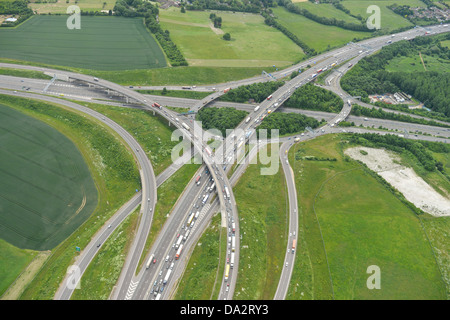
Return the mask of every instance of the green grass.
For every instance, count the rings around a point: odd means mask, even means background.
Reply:
[[[349,15],[342,11],[337,9],[330,3],[325,3],[315,4],[308,1],[296,3],[296,6],[307,10],[313,14],[322,17],[330,18],[334,18],[338,20],[342,20],[348,22],[359,24],[360,22],[359,20]]]
[[[234,298],[240,300],[250,300],[273,299],[282,270],[287,242],[287,225],[288,221],[287,210],[287,193],[284,176],[281,165],[275,175],[261,175],[260,169],[268,165],[257,164],[249,166],[233,190],[236,200],[239,217],[239,224],[241,237],[240,246],[239,269]],[[276,161],[278,161],[278,153],[276,153]]]
[[[442,47],[446,47],[450,49],[450,40],[443,40],[445,41],[441,41],[441,45]]]
[[[34,16],[18,28],[5,30],[0,30],[0,57],[19,60],[31,61],[56,65],[98,70],[121,70],[159,68],[167,66],[164,55],[155,39],[150,34],[144,25],[142,19],[135,19],[119,17],[103,17],[81,16],[81,29],[69,30],[66,25],[67,16]]]
[[[328,135],[294,146],[288,154],[294,170],[299,201],[299,246],[297,251],[296,266],[288,295],[289,299],[341,299],[445,299],[445,290],[434,255],[419,219],[412,211],[355,161],[344,161],[339,148],[340,136]],[[381,290],[369,290],[366,286],[366,281],[369,276],[366,271],[370,265],[378,265],[381,270]],[[295,160],[295,153],[300,151],[301,156],[333,157],[339,160],[335,162]]]
[[[139,215],[140,205],[138,208],[124,220],[122,224],[115,230],[104,244],[98,253],[89,265],[80,281],[80,290],[75,290],[71,298],[73,300],[107,300],[121,273],[128,250],[133,238],[133,234],[137,227]]]
[[[87,219],[97,206],[97,190],[88,168],[80,152],[71,140],[52,127],[36,119],[4,105],[0,104],[0,130],[2,134],[0,139],[1,157],[0,179],[2,182],[0,188],[0,206],[5,214],[0,215],[0,232],[2,239],[20,248],[36,250],[48,250],[53,248],[63,241]]]
[[[94,110],[103,114],[120,125],[134,137],[145,151],[151,163],[156,176],[172,164],[171,153],[174,146],[179,143],[176,141],[170,141],[174,127],[169,127],[166,120],[164,120],[159,116],[153,116],[153,112],[137,109],[120,107],[91,103],[82,103],[86,106]]]
[[[218,273],[218,266],[224,261],[219,259],[219,251],[220,237],[226,237],[226,233],[221,227],[221,217],[218,213],[212,219],[210,224],[194,247],[193,252],[189,259],[187,266],[179,284],[175,298],[177,300],[210,300],[216,277],[220,280],[216,284],[220,289],[222,273]]]
[[[180,49],[191,66],[242,67],[269,67],[275,65],[279,67],[285,67],[301,59],[304,55],[300,48],[278,30],[265,25],[263,17],[254,14],[234,13],[221,11],[215,14],[222,17],[222,32],[231,34],[231,41],[222,40],[222,35],[214,33],[210,26],[209,12],[199,11],[188,11],[182,14],[178,8],[171,8],[166,10],[160,10],[160,19],[163,29],[168,29],[173,40]]]
[[[8,288],[32,260],[36,256],[37,252],[29,250],[17,248],[5,241],[0,238],[0,298]]]
[[[344,0],[340,3],[354,15],[360,15],[364,18],[370,17],[373,13],[366,13],[367,8],[371,5],[376,5],[380,7],[381,29],[384,30],[393,30],[404,27],[413,26],[413,24],[403,17],[395,13],[387,7],[395,3],[399,5],[408,5],[412,7],[427,7],[424,3],[419,0],[406,0],[384,1],[379,0],[375,1],[365,0]]]
[[[319,52],[326,50],[326,49],[344,45],[355,38],[365,38],[370,36],[370,34],[366,32],[360,32],[348,30],[333,26],[329,26],[323,25],[297,14],[292,13],[281,7],[272,9],[279,22],[309,46]]]
[[[110,129],[105,127],[98,121],[60,105],[38,102],[33,100],[4,96],[0,96],[1,102],[38,119],[50,125],[72,140],[82,154],[94,179],[99,195],[99,202],[97,208],[84,224],[73,233],[62,243],[52,250],[52,255],[23,293],[20,299],[52,299],[64,276],[68,267],[76,256],[75,245],[84,248],[98,229],[135,193],[135,189],[140,188],[138,171],[132,155],[122,144],[122,140]]]

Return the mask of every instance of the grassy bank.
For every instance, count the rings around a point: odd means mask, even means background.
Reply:
[[[246,299],[250,300],[267,299],[273,299],[283,267],[283,263],[287,241],[287,234],[288,213],[287,192],[281,165],[275,175],[261,175],[260,169],[268,166],[260,164],[249,166],[233,190],[235,195],[240,222],[239,221],[241,238],[240,245],[239,271],[235,290],[234,299]]]

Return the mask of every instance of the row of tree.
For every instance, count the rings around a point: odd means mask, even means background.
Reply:
[[[298,88],[284,104],[285,107],[290,108],[295,108],[321,111],[339,113],[343,106],[343,101],[339,96],[332,92],[310,83],[305,85]]]
[[[342,88],[351,94],[366,97],[370,94],[393,93],[400,91],[405,92],[416,98],[422,102],[433,111],[444,115],[450,117],[450,78],[450,74],[445,72],[424,71],[422,72],[408,72],[404,71],[396,72],[388,72],[384,70],[391,60],[398,57],[418,56],[420,51],[423,54],[431,56],[441,60],[450,61],[450,50],[446,47],[441,46],[442,36],[432,37],[419,37],[413,40],[407,41],[400,41],[384,48],[378,53],[363,59],[342,78],[341,83]]]
[[[11,14],[19,16],[15,18],[18,20],[14,22],[3,22],[0,27],[13,27],[30,18],[33,14],[33,10],[30,8],[28,8],[28,1],[22,0],[17,0],[13,1],[0,1],[0,14]]]
[[[277,28],[279,30],[289,38],[296,44],[301,48],[307,57],[313,56],[317,54],[315,50],[316,49],[311,48],[304,42],[300,39],[293,33],[285,27],[276,21],[276,19],[268,14],[268,13],[263,11],[261,14],[265,19],[265,23],[270,26]]]
[[[141,0],[117,0],[114,9],[115,15],[127,17],[144,17],[144,22],[147,28],[153,33],[163,49],[172,66],[187,66],[188,64],[181,52],[174,42],[171,40],[169,31],[162,29],[157,19],[159,13],[159,9],[149,2]]]
[[[436,126],[445,127],[450,127],[440,122],[437,122],[432,120],[428,120],[421,118],[417,118],[407,115],[384,111],[380,108],[368,108],[357,105],[352,106],[351,114],[357,116],[365,116],[373,118],[387,119],[397,121],[413,123]]]

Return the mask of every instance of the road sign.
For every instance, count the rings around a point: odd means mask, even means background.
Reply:
[[[79,252],[81,251],[81,248],[77,246],[76,247],[76,251]]]

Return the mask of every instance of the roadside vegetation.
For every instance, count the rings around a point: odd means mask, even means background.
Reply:
[[[167,90],[161,89],[163,90],[136,90],[139,92],[143,94],[173,97],[191,99],[195,99],[200,100],[206,97],[212,93],[212,92],[193,91],[189,90]]]
[[[245,118],[248,112],[242,110],[238,110],[233,108],[225,108],[227,107],[220,108],[211,107],[207,108],[203,108],[197,113],[196,118],[197,121],[201,121],[203,130],[214,129],[221,131],[223,137],[226,137],[226,131],[236,128],[239,123]]]
[[[82,114],[72,111],[61,106],[27,99],[5,96],[1,96],[1,102],[38,119],[52,126],[72,140],[83,156],[95,181],[99,196],[99,202],[94,212],[83,224],[63,242],[53,249],[50,258],[33,279],[22,295],[20,299],[52,299],[70,264],[77,255],[75,248],[77,246],[83,249],[87,245],[94,234],[116,210],[132,197],[136,189],[140,189],[139,176],[136,164],[129,150],[124,147],[120,139],[110,129],[103,127],[101,123]]]
[[[53,78],[49,76],[43,73],[44,72],[29,70],[14,69],[6,68],[0,68],[0,74],[3,75],[19,77],[28,78],[40,79],[44,79],[48,80]]]
[[[140,263],[138,267],[140,269],[145,262],[144,258],[146,254],[151,248],[169,215],[172,211],[176,203],[182,194],[189,182],[200,167],[200,164],[185,164],[157,189],[158,200],[156,204],[151,227],[144,249],[143,254],[140,259]]]
[[[271,131],[275,129],[279,129],[279,135],[282,136],[294,134],[299,133],[305,131],[305,127],[310,127],[314,129],[320,126],[321,123],[317,120],[311,117],[296,113],[286,113],[277,112],[269,114],[267,117],[265,117],[257,129],[258,137],[261,129],[267,129],[267,137],[270,138],[271,136]]]
[[[247,85],[232,89],[218,99],[221,101],[240,102],[247,102],[250,100],[254,100],[257,104],[263,101],[270,95],[280,87],[284,85],[284,81],[272,81],[268,82],[264,82]]]
[[[343,106],[343,101],[339,96],[332,92],[328,90],[322,88],[311,83],[309,83],[296,89],[289,99],[282,105],[287,108],[294,108],[320,111],[338,113],[340,112]]]

